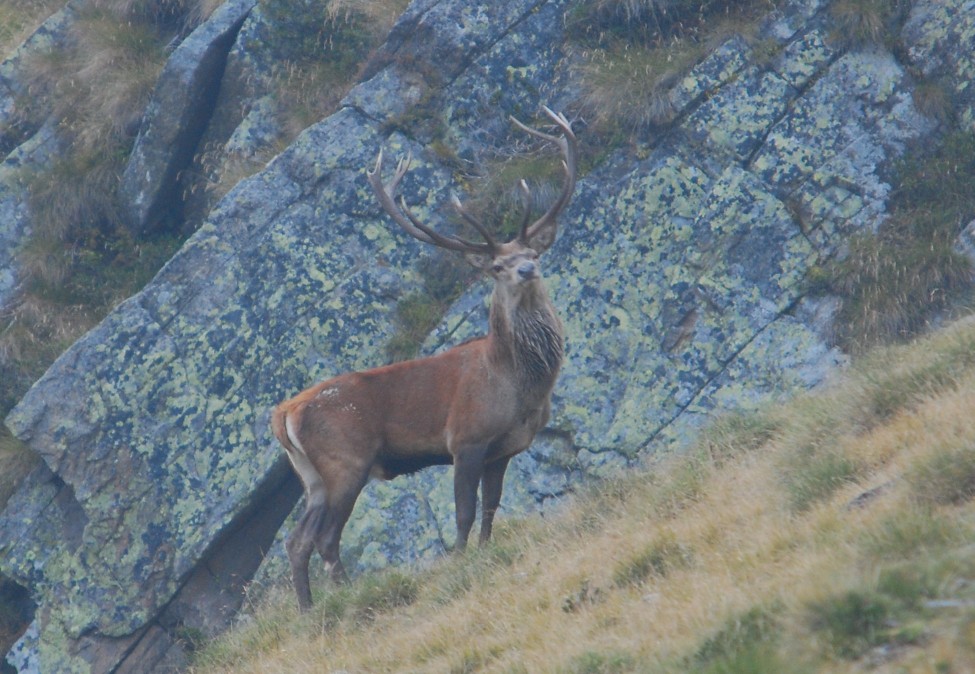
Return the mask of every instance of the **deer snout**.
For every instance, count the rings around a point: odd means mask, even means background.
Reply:
[[[538,275],[538,268],[534,261],[524,261],[517,268],[518,275],[525,280],[530,280],[536,278]]]

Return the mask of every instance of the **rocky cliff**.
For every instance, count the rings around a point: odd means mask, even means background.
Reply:
[[[152,282],[71,347],[32,388],[5,421],[43,460],[0,514],[0,572],[28,589],[36,606],[33,622],[7,658],[20,671],[96,672],[159,671],[185,663],[188,634],[215,634],[226,626],[301,492],[267,427],[269,410],[276,402],[324,376],[383,363],[385,346],[396,331],[396,303],[423,283],[419,262],[430,253],[387,223],[363,177],[379,148],[417,159],[403,189],[424,220],[444,221],[458,161],[482,165],[492,150],[515,142],[507,114],[530,120],[541,103],[573,113],[580,99],[564,31],[568,0],[413,0],[333,114],[308,128],[266,167],[231,190]],[[970,129],[974,119],[975,4],[968,0],[917,0],[899,30],[898,49],[836,41],[828,0],[792,0],[769,12],[750,41],[733,34],[669,86],[672,118],[631,144],[590,157],[554,246],[543,260],[549,291],[567,326],[567,355],[549,426],[509,470],[502,510],[510,514],[541,509],[587,476],[606,476],[676,447],[716,411],[751,407],[821,382],[845,357],[828,342],[829,304],[805,298],[809,271],[842,252],[850,234],[877,227],[887,212],[890,168],[912,143],[937,136],[942,122],[918,110],[914,95],[923,78],[944,81],[958,119]],[[178,181],[204,138],[230,153],[274,135],[261,120],[266,99],[230,96],[225,78],[259,70],[253,55],[269,17],[253,0],[230,0],[174,46],[145,113],[122,179],[132,230],[145,233],[185,216]],[[358,569],[433,559],[452,543],[452,504],[449,471],[432,471],[367,487],[343,540],[346,565]],[[485,286],[475,283],[453,306],[423,348],[434,350],[485,330]],[[31,227],[15,180],[0,180],[0,235],[13,240]],[[44,158],[44,126],[34,125],[5,140],[5,166]],[[22,89],[14,59],[4,63],[2,97]],[[15,287],[16,263],[1,257],[0,290]],[[40,39],[67,18],[54,16]]]

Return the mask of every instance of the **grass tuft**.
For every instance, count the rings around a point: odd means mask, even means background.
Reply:
[[[975,178],[975,132],[957,131],[945,136],[940,144],[931,151],[918,150],[908,153],[896,168],[895,188],[890,205],[891,216],[874,232],[852,237],[846,258],[831,263],[827,272],[820,276],[820,285],[839,296],[843,302],[837,318],[836,339],[846,349],[857,354],[878,344],[909,339],[928,329],[932,318],[946,311],[973,285],[973,263],[955,249],[955,243],[962,226],[975,216],[975,193],[969,188]]]
[[[879,561],[887,561],[908,558],[946,549],[959,541],[959,531],[953,524],[928,507],[914,507],[906,505],[893,514],[879,519],[871,529],[865,533],[862,545],[865,554]]]
[[[700,58],[699,50],[686,48],[670,52],[661,49],[623,44],[583,52],[574,71],[575,78],[584,92],[581,102],[582,108],[592,120],[598,132],[609,135],[616,133],[630,135],[650,127],[665,125],[673,121],[676,114],[670,91],[679,76]]]
[[[843,47],[855,49],[875,45],[883,45],[892,42],[898,35],[899,27],[905,19],[911,4],[908,0],[839,0],[830,6],[830,13],[833,23],[833,39]]]
[[[424,340],[440,322],[446,312],[467,286],[473,276],[466,264],[455,256],[438,251],[420,261],[418,270],[423,280],[423,288],[406,295],[399,300],[396,309],[397,331],[390,339],[386,346],[387,358],[393,362],[416,357]]]
[[[25,40],[48,18],[56,11],[62,8],[64,4],[61,0],[9,0],[0,5],[0,60],[5,59],[18,46]]]
[[[653,576],[661,578],[665,577],[674,570],[689,567],[693,562],[693,551],[686,546],[678,542],[674,536],[670,534],[661,536],[629,559],[617,563],[613,575],[613,582],[616,587],[639,586]]]
[[[699,444],[703,446],[712,460],[719,464],[723,461],[736,458],[742,452],[753,452],[776,438],[784,422],[772,414],[761,411],[753,412],[730,412],[717,417],[700,435]]]
[[[559,670],[560,674],[621,674],[634,671],[636,663],[633,657],[629,654],[597,651],[588,651],[580,655],[576,656],[563,668]]]
[[[272,94],[278,102],[286,137],[290,139],[337,108],[338,103],[355,82],[361,69],[371,53],[386,35],[393,22],[405,8],[403,0],[313,0],[302,3],[301,11],[295,11],[294,3],[283,0],[262,0],[261,7],[274,31],[268,37],[268,47],[274,55],[270,58],[276,64],[272,79]]]
[[[567,30],[575,51],[573,75],[582,93],[580,103],[583,111],[592,122],[596,133],[604,139],[634,137],[648,129],[669,124],[677,114],[671,95],[672,86],[706,53],[708,46],[732,33],[750,34],[761,17],[776,6],[775,0],[581,0],[566,15]]]
[[[908,473],[907,478],[917,499],[922,502],[934,505],[958,505],[975,497],[975,444],[965,443],[943,449],[917,462]]]
[[[792,506],[797,511],[804,511],[828,499],[840,488],[856,480],[862,473],[860,464],[854,459],[839,451],[835,451],[825,448],[816,448],[815,450],[796,454],[788,459],[785,480]]]
[[[360,624],[370,622],[379,614],[396,608],[410,605],[416,600],[418,592],[418,581],[414,575],[398,571],[388,571],[380,573],[369,574],[348,585],[329,587],[318,601],[320,605],[319,611],[325,624],[332,625],[345,621]]]
[[[838,656],[848,659],[855,659],[865,654],[867,650],[886,641],[888,637],[888,622],[891,617],[891,608],[889,603],[883,596],[873,592],[858,590],[849,590],[811,603],[808,608],[811,627],[815,631],[825,635],[827,647]]]
[[[778,617],[782,610],[781,605],[770,608],[764,607],[754,607],[741,614],[729,619],[723,627],[703,641],[691,659],[693,665],[715,671],[749,671],[741,667],[746,663],[754,664],[758,661],[765,659],[770,648],[783,630]],[[770,671],[764,667],[754,670],[757,674],[763,671]]]

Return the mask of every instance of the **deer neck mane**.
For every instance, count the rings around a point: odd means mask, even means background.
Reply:
[[[493,295],[489,321],[490,328],[489,337],[492,357],[510,367],[519,383],[519,388],[526,393],[548,393],[553,386],[563,358],[564,345],[562,324],[541,283],[537,283],[514,298],[497,291]]]

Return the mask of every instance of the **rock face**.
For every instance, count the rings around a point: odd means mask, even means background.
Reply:
[[[461,157],[477,159],[484,147],[509,144],[509,112],[527,119],[540,103],[568,110],[575,99],[561,27],[568,3],[557,0],[415,0],[339,111],[310,128],[261,172],[236,186],[154,280],[65,353],[10,414],[6,424],[45,459],[0,514],[0,572],[29,588],[38,608],[34,622],[7,659],[22,671],[67,672],[151,671],[181,666],[187,634],[223,630],[300,491],[266,425],[271,406],[317,379],[382,363],[385,345],[395,331],[395,303],[421,282],[416,264],[424,246],[388,225],[363,178],[379,147],[417,159],[403,189],[420,218],[433,223],[444,213],[453,182],[449,168],[432,148],[400,131],[413,115],[440,126]],[[883,171],[915,140],[936,132],[936,122],[916,110],[909,66],[939,75],[956,88],[961,113],[971,119],[971,2],[917,1],[903,34],[911,65],[883,49],[843,50],[830,43],[826,0],[797,0],[763,24],[760,38],[776,44],[775,57],[760,64],[745,40],[730,38],[674,86],[675,122],[642,152],[617,149],[582,177],[555,244],[543,259],[549,291],[567,326],[567,359],[555,393],[552,423],[508,471],[504,513],[536,510],[586,476],[607,475],[683,443],[714,411],[753,407],[821,381],[844,357],[823,341],[802,294],[808,269],[835,254],[850,233],[875,226],[884,217],[888,188]],[[398,481],[369,485],[342,541],[347,567],[366,568],[432,559],[453,541],[450,471],[433,469]],[[485,330],[485,286],[477,283],[456,304],[426,344],[433,351]],[[224,9],[233,27],[247,3],[231,1]]]
[[[151,103],[143,117],[143,125],[124,172],[120,196],[129,214],[130,228],[139,235],[160,227],[160,221],[174,222],[179,218],[177,190],[179,186],[178,174],[189,166],[215,106],[229,51],[245,19],[257,0],[229,0],[175,49],[158,81]]]

